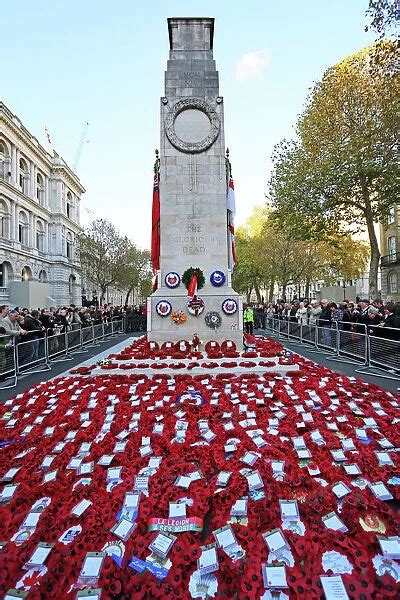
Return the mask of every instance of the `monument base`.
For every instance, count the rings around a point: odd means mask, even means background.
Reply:
[[[200,290],[198,296],[205,302],[205,307],[202,313],[197,316],[190,314],[187,307],[188,297],[182,290],[167,290],[163,288],[158,289],[148,298],[147,313],[148,330],[147,334],[148,340],[160,342],[169,341],[175,342],[184,339],[190,341],[196,332],[203,344],[210,340],[214,340],[220,343],[225,340],[233,340],[237,346],[241,347],[243,335],[242,310],[242,298],[228,286],[223,286],[215,292],[210,293]],[[173,311],[184,311],[187,320],[181,324],[174,323],[170,315],[165,317],[159,316],[156,311],[156,305],[161,300],[166,300],[171,303]],[[216,311],[222,318],[221,326],[215,329],[208,327],[205,321],[205,315],[211,311]],[[222,302],[228,298],[232,298],[237,302],[238,308],[234,315],[225,315],[222,309]]]

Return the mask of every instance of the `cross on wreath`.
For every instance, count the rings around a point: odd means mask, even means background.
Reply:
[[[194,296],[190,301],[189,299],[188,306],[187,304],[190,313],[196,315],[194,316],[198,316],[204,309],[204,301],[196,296]]]

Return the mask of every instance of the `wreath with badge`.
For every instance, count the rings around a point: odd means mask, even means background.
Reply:
[[[191,267],[186,270],[185,271],[182,276],[182,282],[185,286],[187,290],[188,289],[193,276],[195,273],[197,276],[197,290],[201,289],[204,285],[205,281],[205,279],[203,271],[199,268],[198,268]]]
[[[222,318],[219,312],[215,311],[211,311],[206,314],[205,318],[205,322],[207,326],[214,329],[214,330],[220,327],[222,322]]]
[[[187,306],[189,313],[194,316],[198,316],[199,315],[204,311],[205,305],[204,301],[199,297],[198,296],[194,296],[193,298],[188,301]]]

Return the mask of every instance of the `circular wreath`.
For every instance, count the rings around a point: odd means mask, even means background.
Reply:
[[[236,352],[236,343],[231,340],[224,340],[221,345],[221,349],[224,353],[228,352],[233,353],[231,352]]]
[[[179,286],[181,280],[179,274],[175,272],[170,272],[165,275],[165,276],[164,280],[167,287],[173,289]]]
[[[190,267],[183,273],[182,278],[182,282],[188,290],[193,275],[196,273],[197,277],[197,290],[201,289],[204,285],[205,281],[204,273],[201,269],[197,268]]]
[[[155,309],[156,309],[157,314],[161,317],[165,317],[169,316],[172,310],[172,306],[170,302],[166,300],[160,300],[156,305]]]
[[[206,314],[205,318],[205,322],[207,326],[211,328],[216,329],[221,326],[222,320],[220,313],[216,311],[211,311]]]
[[[201,314],[204,311],[205,305],[204,301],[200,298],[196,296],[193,297],[193,298],[188,301],[187,306],[188,310],[191,315],[197,316]]]
[[[211,273],[210,277],[210,281],[213,286],[218,287],[224,285],[226,280],[224,272],[219,270],[216,270]]]
[[[225,314],[230,316],[236,313],[238,308],[238,304],[237,304],[236,300],[235,300],[231,298],[226,298],[222,303],[222,309]]]
[[[217,341],[213,340],[212,341],[208,341],[205,345],[205,350],[207,353],[212,352],[220,352],[221,348],[220,344]]]

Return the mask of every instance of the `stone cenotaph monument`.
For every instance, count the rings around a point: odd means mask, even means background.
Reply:
[[[168,23],[170,53],[165,74],[165,94],[161,99],[161,128],[160,149],[155,168],[155,184],[158,188],[158,239],[159,257],[156,261],[157,289],[148,299],[148,340],[167,341],[189,340],[195,332],[203,343],[210,340],[242,342],[242,305],[240,297],[231,287],[231,275],[233,263],[232,241],[228,207],[228,194],[230,182],[230,163],[226,157],[224,127],[224,100],[219,94],[219,79],[213,55],[214,18],[169,18]],[[188,296],[188,279],[193,273],[194,268],[197,278],[197,292],[194,279]],[[154,200],[153,196],[153,235],[154,231]]]

